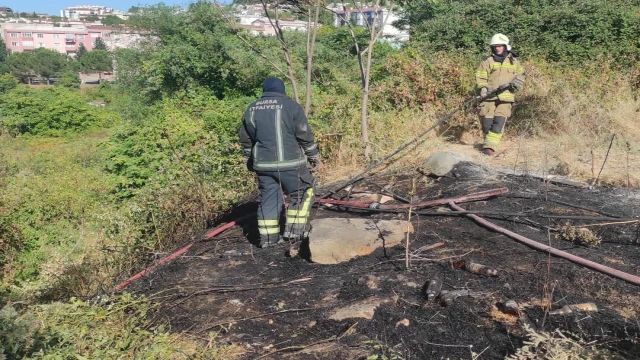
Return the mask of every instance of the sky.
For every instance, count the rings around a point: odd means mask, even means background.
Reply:
[[[61,10],[69,6],[84,5],[100,5],[120,10],[126,11],[132,6],[137,6],[154,5],[163,1],[167,5],[185,5],[195,0],[0,0],[0,6],[5,6],[9,7],[15,12],[30,12],[45,13],[59,16]]]

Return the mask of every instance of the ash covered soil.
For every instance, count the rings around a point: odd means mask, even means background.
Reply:
[[[184,332],[207,341],[209,333],[217,333],[217,343],[240,345],[245,351],[238,357],[249,359],[366,359],[374,354],[391,359],[502,359],[516,352],[528,338],[525,328],[551,333],[559,330],[568,337],[609,352],[611,358],[640,359],[640,287],[530,248],[500,234],[487,230],[464,216],[433,216],[449,210],[444,207],[424,209],[432,214],[411,215],[414,233],[410,234],[410,267],[406,269],[406,249],[403,245],[375,250],[372,254],[334,265],[322,265],[308,262],[299,256],[286,257],[284,247],[260,249],[249,243],[256,237],[255,220],[228,230],[212,239],[198,242],[184,255],[129,286],[128,291],[145,295],[159,303],[151,316],[155,321],[168,323],[174,332]],[[601,225],[622,220],[585,220],[539,217],[545,215],[634,218],[640,215],[640,190],[609,188],[584,189],[550,184],[526,177],[503,176],[470,163],[462,162],[446,176],[436,179],[416,173],[378,176],[367,180],[406,198],[414,190],[414,201],[444,198],[500,187],[509,187],[509,193],[483,201],[461,204],[467,211],[494,212],[483,217],[503,227],[537,241],[634,275],[640,275],[640,228],[637,222]],[[443,290],[467,289],[484,295],[478,298],[459,297],[449,306],[443,306],[437,301],[427,302],[422,292],[423,283],[435,278],[443,280]],[[329,218],[407,219],[407,213],[381,213],[321,207],[312,210],[312,219]],[[603,241],[598,245],[589,247],[558,239],[556,230],[568,223],[572,225],[599,224],[587,227]],[[599,311],[558,316],[550,316],[547,310],[584,302],[596,303]],[[474,274],[456,266],[461,259],[487,265],[499,271],[495,277]],[[511,299],[520,305],[520,316],[501,313],[499,304]],[[229,219],[254,211],[255,203],[236,209]],[[370,183],[356,185],[355,191],[381,191]],[[349,317],[338,319],[339,310],[356,312]],[[343,247],[349,247],[347,235]],[[501,215],[496,212],[520,215]]]

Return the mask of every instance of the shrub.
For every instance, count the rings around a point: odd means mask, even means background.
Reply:
[[[10,74],[2,74],[4,75],[0,75],[0,93],[6,93],[11,90],[18,86],[18,80],[13,76]]]
[[[55,86],[58,86],[63,87],[69,89],[79,89],[81,81],[78,74],[75,72],[65,72],[59,79],[55,84]]]
[[[21,86],[0,97],[0,110],[2,114],[0,125],[13,135],[26,134],[52,136],[62,136],[95,127],[103,126],[116,120],[116,115],[93,107],[86,104],[87,100],[83,96],[62,87],[39,89],[32,89],[25,86]]]

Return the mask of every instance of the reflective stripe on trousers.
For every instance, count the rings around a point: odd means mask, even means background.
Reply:
[[[303,198],[302,204],[299,203],[294,205],[292,204],[287,211],[287,215],[286,224],[306,224],[308,219],[311,204],[314,194],[313,188],[310,188],[305,191]]]

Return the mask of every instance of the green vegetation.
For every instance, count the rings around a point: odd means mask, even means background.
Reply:
[[[236,132],[244,107],[260,93],[260,81],[287,68],[278,39],[238,32],[252,44],[253,51],[241,40],[212,3],[197,2],[184,11],[162,5],[136,9],[127,23],[157,36],[134,49],[121,49],[113,53],[98,49],[81,54],[77,60],[43,49],[8,55],[0,51],[0,274],[0,338],[7,358],[226,358],[214,348],[203,349],[145,317],[153,301],[126,296],[95,300],[153,259],[152,253],[167,251],[200,232],[255,189],[250,174],[242,170]],[[404,23],[411,25],[413,39],[398,50],[385,41],[374,44],[369,111],[373,160],[413,137],[417,131],[473,94],[473,74],[477,63],[486,53],[486,43],[493,32],[504,31],[521,52],[529,78],[505,137],[519,135],[532,143],[559,143],[573,167],[579,150],[605,148],[612,132],[636,148],[639,128],[632,121],[637,114],[640,7],[628,1],[515,1],[483,1],[407,3]],[[359,121],[362,92],[355,46],[348,28],[323,27],[318,31],[312,75],[312,104],[309,117],[327,162],[327,177],[336,178],[364,164]],[[285,32],[294,77],[302,84],[306,73],[306,33]],[[119,67],[117,83],[79,90],[77,71],[110,71],[113,58]],[[473,112],[458,114],[449,124],[468,131],[477,126]],[[55,87],[33,88],[18,82],[31,77],[60,78]],[[369,39],[366,30],[356,28],[354,34],[362,51]],[[435,148],[445,141],[434,137],[430,142]]]

